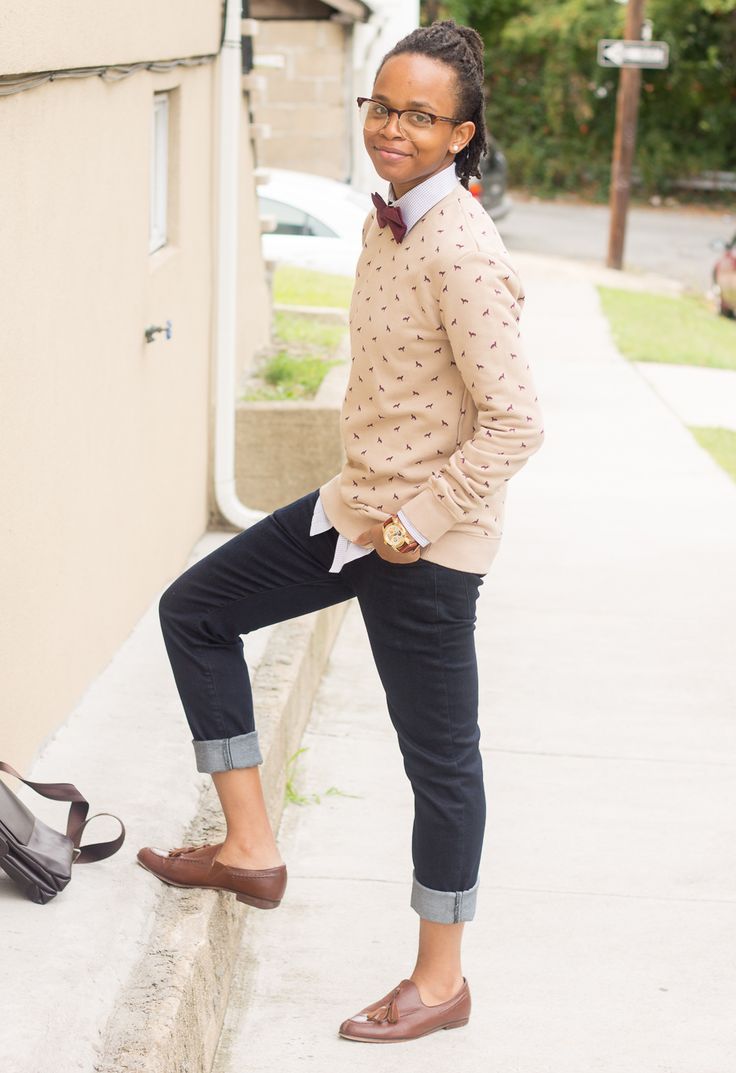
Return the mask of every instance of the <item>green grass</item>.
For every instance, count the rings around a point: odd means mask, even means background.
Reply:
[[[280,264],[274,272],[273,285],[273,301],[278,304],[348,308],[353,287],[353,279]]]
[[[314,349],[330,355],[336,350],[345,332],[345,325],[338,323],[318,319],[313,316],[301,316],[284,312],[275,312],[274,317],[274,337],[277,342],[290,346]]]
[[[345,324],[313,316],[280,311],[274,314],[273,344],[264,352],[243,397],[249,401],[271,401],[305,399],[313,398],[329,369],[337,363],[333,356],[346,332]],[[353,283],[352,279],[284,265],[279,265],[275,271],[273,282],[273,296],[275,304],[340,308],[349,307]]]
[[[246,394],[248,399],[273,400],[303,399],[314,397],[328,370],[336,363],[319,357],[294,357],[285,352],[280,351],[268,359],[259,372],[260,377],[269,385],[269,389],[254,389]]]
[[[736,322],[716,315],[705,300],[694,296],[671,297],[642,292],[634,292],[598,286],[603,309],[610,323],[614,339],[619,350],[630,360],[693,365],[736,370]]]
[[[717,463],[736,481],[736,431],[722,428],[700,427],[694,427],[690,426],[690,430],[702,447],[708,450]]]
[[[346,330],[345,325],[307,315],[279,312],[274,315],[273,345],[264,352],[244,395],[247,401],[275,401],[313,398],[330,368],[338,362],[332,358]]]

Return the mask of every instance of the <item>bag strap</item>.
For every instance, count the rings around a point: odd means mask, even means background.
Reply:
[[[72,840],[75,852],[75,863],[91,863],[110,857],[120,849],[125,839],[125,828],[120,818],[109,813],[100,813],[88,818],[89,803],[74,785],[65,783],[37,783],[24,779],[12,766],[0,761],[0,769],[18,779],[40,795],[52,800],[71,803],[67,819],[66,834]],[[112,816],[120,824],[121,832],[116,838],[107,842],[91,844],[80,848],[81,837],[86,826],[92,819],[102,815]]]

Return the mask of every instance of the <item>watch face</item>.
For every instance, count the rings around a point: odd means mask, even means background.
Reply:
[[[395,549],[400,548],[405,542],[405,536],[401,527],[395,523],[391,523],[384,528],[384,541],[390,546]]]

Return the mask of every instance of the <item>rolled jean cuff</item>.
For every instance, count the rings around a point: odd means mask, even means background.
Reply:
[[[475,915],[479,878],[473,887],[465,891],[440,891],[423,886],[416,878],[415,871],[412,876],[411,906],[422,918],[439,923],[458,923],[472,920]]]
[[[257,731],[254,731],[230,738],[201,741],[193,740],[197,771],[210,773],[255,766],[263,762],[259,744]]]

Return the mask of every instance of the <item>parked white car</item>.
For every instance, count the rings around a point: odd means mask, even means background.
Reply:
[[[262,234],[262,252],[265,260],[299,266],[341,275],[353,276],[361,247],[362,226],[372,204],[369,196],[343,183],[307,173],[278,169],[268,169],[268,181],[257,187],[260,217],[272,220],[274,230]]]

